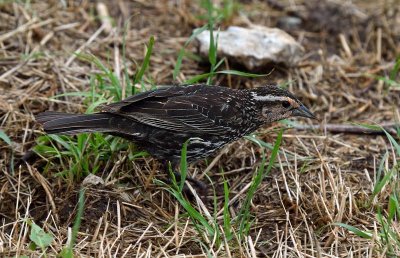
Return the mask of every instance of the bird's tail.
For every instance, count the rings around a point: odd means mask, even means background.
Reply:
[[[59,134],[72,135],[80,133],[89,132],[106,132],[111,133],[115,131],[116,124],[119,122],[114,120],[121,120],[121,118],[117,116],[107,113],[83,114],[78,115],[58,112],[47,111],[39,114],[35,117],[38,123],[42,124],[45,132],[51,134]]]

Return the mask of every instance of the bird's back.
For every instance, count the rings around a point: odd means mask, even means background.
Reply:
[[[249,95],[247,91],[234,90],[224,87],[201,85],[194,86],[176,86],[137,95],[118,103],[107,106],[103,110],[138,122],[134,129],[136,133],[135,141],[153,155],[161,159],[174,160],[179,160],[183,143],[190,138],[194,138],[188,146],[187,156],[189,161],[193,161],[208,156],[226,144],[239,138],[257,128],[260,124],[254,119],[249,119],[256,116],[255,112],[247,102]]]

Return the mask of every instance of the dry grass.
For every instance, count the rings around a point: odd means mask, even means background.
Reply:
[[[377,206],[386,211],[392,188],[386,187],[370,202],[381,160],[387,150],[383,164],[388,169],[396,166],[396,155],[384,135],[332,134],[325,130],[301,131],[285,130],[276,166],[257,190],[250,209],[255,216],[249,235],[239,241],[236,237],[218,246],[215,241],[198,232],[184,210],[163,186],[154,183],[153,178],[163,178],[164,174],[153,159],[145,158],[129,161],[127,150],[116,153],[96,173],[104,179],[105,184],[89,187],[86,191],[85,207],[74,251],[75,256],[90,257],[202,257],[206,256],[233,257],[384,257],[388,247],[377,238],[381,225],[377,219]],[[48,165],[43,158],[32,158],[26,165],[18,160],[35,145],[35,138],[42,133],[34,122],[34,114],[50,109],[71,112],[85,112],[79,97],[48,98],[61,93],[88,90],[90,76],[99,72],[95,65],[76,58],[75,51],[93,54],[114,71],[125,87],[124,67],[132,75],[145,56],[144,45],[152,35],[156,40],[146,78],[158,84],[170,84],[177,54],[195,27],[201,26],[206,22],[197,16],[206,12],[194,1],[122,1],[105,1],[112,22],[98,15],[98,4],[87,1],[0,2],[0,104],[1,128],[12,140],[11,148],[0,140],[0,253],[8,257],[25,255],[35,257],[42,254],[41,249],[30,250],[29,218],[55,237],[45,252],[49,257],[60,253],[71,238],[71,228],[75,219],[80,181],[69,181],[55,175],[59,164]],[[289,88],[322,119],[321,128],[327,123],[382,123],[399,121],[400,88],[388,88],[373,76],[388,75],[400,51],[400,10],[394,1],[357,1],[358,11],[340,2],[336,5],[305,1],[290,1],[283,3],[272,1],[243,1],[240,12],[220,26],[255,24],[276,26],[280,18],[292,13],[304,19],[300,27],[288,31],[305,46],[305,58],[297,68],[276,67],[268,81],[289,82]],[[222,168],[230,187],[230,215],[236,217],[254,172],[259,165],[261,149],[248,141],[242,140],[227,147],[208,162],[200,162],[190,167],[190,173],[195,176],[207,172],[217,189],[217,210],[223,209],[223,185]],[[264,81],[219,75],[214,82],[236,88],[257,86]],[[178,80],[183,81],[209,69],[186,57]],[[373,233],[372,239],[362,238],[341,227],[332,226],[333,222],[342,222]],[[272,144],[282,123],[259,131],[260,138]],[[126,65],[122,54],[124,24],[130,19],[126,39]],[[390,226],[398,234],[400,230],[397,221]],[[213,214],[212,209],[207,205],[199,210]],[[400,256],[400,248],[398,244],[391,255]],[[222,222],[222,213],[218,213],[217,221]],[[188,48],[195,53],[195,45]],[[299,123],[311,123],[302,119]]]

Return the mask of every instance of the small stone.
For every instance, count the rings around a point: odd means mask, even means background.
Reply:
[[[96,185],[100,184],[103,185],[105,184],[104,180],[100,177],[93,174],[89,174],[83,181],[82,184],[83,186]]]
[[[236,62],[244,65],[248,70],[252,70],[256,68],[260,68],[270,63],[282,63],[288,66],[295,66],[301,58],[303,54],[303,48],[294,38],[284,31],[277,28],[270,28],[258,25],[247,28],[232,26],[225,31],[214,31],[214,39],[218,39],[218,55],[221,57],[228,57]],[[206,57],[208,56],[210,41],[210,31],[204,31],[196,37],[200,45],[199,50],[200,54]]]

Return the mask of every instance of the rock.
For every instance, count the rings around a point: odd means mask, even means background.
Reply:
[[[88,174],[86,178],[83,180],[82,185],[84,186],[95,185],[99,185],[97,184],[103,185],[105,184],[104,180],[100,177],[93,174]]]
[[[254,26],[247,28],[232,26],[225,31],[214,31],[214,39],[218,39],[218,54],[221,58],[225,56],[235,61],[244,65],[248,70],[252,70],[256,68],[260,68],[269,63],[282,63],[288,66],[295,66],[300,59],[303,53],[303,48],[296,40],[284,31],[277,28],[270,28],[262,26]],[[206,57],[208,56],[210,40],[210,31],[204,31],[196,37],[199,43],[199,50],[200,54]]]

